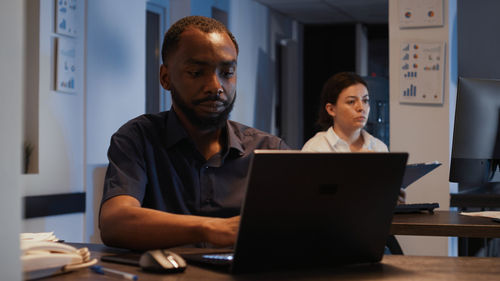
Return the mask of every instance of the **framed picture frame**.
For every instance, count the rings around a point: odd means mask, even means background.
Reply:
[[[57,91],[69,93],[75,93],[76,91],[75,84],[77,68],[76,61],[76,43],[74,39],[64,38],[56,38],[56,79],[55,90]]]
[[[75,37],[77,36],[79,28],[78,26],[76,17],[77,13],[77,9],[79,8],[77,0],[56,0],[56,9],[55,16],[56,14],[55,25],[55,31],[56,33],[68,36]]]

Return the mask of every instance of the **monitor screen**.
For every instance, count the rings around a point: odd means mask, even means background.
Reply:
[[[498,181],[498,177],[495,174],[497,170],[500,157],[500,80],[468,78],[459,77],[458,85],[451,160],[450,167],[450,181],[469,186],[474,185],[479,186],[492,182]]]

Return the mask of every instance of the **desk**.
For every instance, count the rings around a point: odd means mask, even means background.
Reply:
[[[458,193],[450,193],[450,206],[454,207],[458,207],[462,210],[494,210],[500,208],[500,184],[496,183],[492,183],[482,188],[473,188],[462,191]],[[460,255],[468,255],[466,256],[474,255],[479,251],[489,248],[489,242],[484,240],[469,238],[459,238],[459,245],[458,250]],[[494,250],[497,255],[499,250]]]
[[[432,236],[447,236],[468,237],[487,238],[500,237],[500,223],[492,221],[490,218],[464,216],[455,211],[436,211],[432,213],[394,214],[390,232],[395,235],[409,235]]]
[[[488,280],[498,280],[500,273],[500,258],[452,257],[424,257],[396,255],[392,256],[385,256],[380,264],[349,266],[318,270],[275,272],[256,274],[234,275],[190,265],[184,273],[168,274],[153,274],[143,272],[137,267],[111,263],[99,262],[103,266],[136,274],[140,280],[187,280],[257,280],[261,281],[270,280],[399,280],[473,280],[477,281]],[[104,275],[99,275],[87,269],[77,271],[52,277],[43,280],[117,280]],[[114,253],[119,251],[99,244],[73,244],[77,247],[88,246],[93,258],[99,258],[103,255]]]

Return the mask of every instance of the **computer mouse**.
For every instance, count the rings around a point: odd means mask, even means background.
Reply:
[[[180,272],[184,271],[187,265],[185,261],[182,257],[172,251],[160,249],[158,250],[150,250],[142,254],[140,258],[139,263],[140,267],[145,271],[156,272],[161,273],[176,272]]]

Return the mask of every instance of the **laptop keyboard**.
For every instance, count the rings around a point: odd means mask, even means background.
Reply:
[[[216,260],[226,261],[230,261],[233,260],[233,253],[224,253],[220,254],[209,254],[201,256],[205,259]]]
[[[414,213],[423,211],[427,211],[431,213],[433,212],[435,208],[439,208],[439,203],[412,203],[410,204],[400,204],[395,207],[394,212],[395,213]]]

